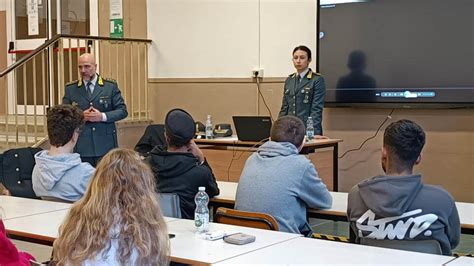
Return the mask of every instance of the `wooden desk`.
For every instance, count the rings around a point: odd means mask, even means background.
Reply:
[[[3,222],[7,231],[9,237],[20,240],[51,246],[58,235],[58,230],[65,217],[69,210],[61,210],[55,211],[23,217],[10,219]]]
[[[44,213],[60,210],[67,210],[71,205],[70,203],[66,203],[50,201],[24,198],[8,196],[0,196],[0,207],[3,209],[2,214],[2,220],[9,220],[9,219],[27,216]]]
[[[47,212],[43,213],[4,220],[4,224],[10,237],[15,239],[46,245],[52,246],[53,242],[58,236],[58,231],[60,226],[64,220],[70,208],[67,209]],[[166,223],[175,221],[180,219],[175,218],[165,217]],[[26,210],[29,207],[25,206]]]
[[[252,243],[244,245],[234,245],[226,243],[222,240],[210,241],[202,239],[197,235],[193,220],[186,220],[182,219],[168,224],[168,230],[170,234],[175,234],[176,236],[170,240],[171,246],[171,261],[192,264],[210,264],[214,263],[237,256],[295,238],[301,238],[301,235],[295,234],[235,226],[223,224],[211,223],[209,229],[211,232],[221,230],[228,234],[240,232],[256,236],[256,241]]]
[[[165,217],[169,234],[175,234],[175,238],[170,239],[171,249],[171,257],[172,261],[185,263],[198,264],[208,264],[220,261],[244,254],[254,250],[292,239],[301,237],[301,235],[242,227],[222,224],[211,223],[209,228],[211,232],[221,230],[229,234],[233,233],[242,232],[256,236],[256,242],[240,246],[226,243],[222,240],[210,241],[200,238],[197,234],[193,220],[188,220]],[[47,245],[52,245],[54,241],[58,236],[58,230],[69,210],[60,210],[51,212],[16,218],[3,221],[10,237],[26,241]]]
[[[474,203],[456,202],[456,207],[458,211],[461,223],[462,233],[474,234]]]
[[[334,264],[349,265],[371,265],[400,264],[405,265],[409,264],[416,265],[424,264],[429,265],[442,265],[453,260],[455,257],[428,254],[367,246],[316,239],[302,238],[296,238],[291,240],[283,242],[223,261],[215,265],[234,264],[275,264],[284,265],[313,264],[330,265]]]
[[[348,193],[342,192],[333,192],[329,191],[333,199],[333,204],[331,208],[324,210],[312,209],[308,209],[308,213],[309,217],[320,218],[335,220],[342,220],[347,221],[347,217],[346,213],[347,207],[347,199]],[[210,200],[210,204],[217,207],[222,206],[226,207],[233,208],[235,204],[236,193],[238,185],[239,184],[235,182],[231,182],[217,181],[220,190],[220,194]]]
[[[348,193],[342,192],[330,192],[333,199],[333,204],[331,208],[323,210],[315,209],[308,209],[308,217],[327,219],[338,221],[347,221],[347,201]],[[235,200],[238,183],[217,181],[220,191],[220,195],[217,196],[210,200],[211,206],[219,207],[220,206],[234,208]],[[474,234],[474,203],[456,202],[461,224],[461,232],[467,234]]]
[[[170,239],[171,249],[171,257],[173,261],[196,264],[233,263],[317,263],[327,264],[332,263],[343,263],[382,264],[387,262],[387,258],[390,258],[390,264],[406,263],[416,263],[438,264],[447,263],[453,257],[448,257],[410,252],[377,248],[336,242],[302,238],[300,235],[213,223],[210,224],[210,231],[222,230],[228,233],[240,232],[255,235],[257,240],[253,243],[241,246],[228,244],[222,240],[212,241],[203,240],[195,234],[194,221],[165,217],[169,233],[175,234],[175,238]],[[4,223],[8,233],[17,238],[43,244],[51,245],[58,235],[58,229],[68,212],[68,209],[52,211],[7,219]],[[227,184],[227,188],[237,187],[234,184]],[[28,209],[28,205],[23,206],[19,205],[15,207]],[[32,201],[45,202],[39,200]]]
[[[222,176],[227,174],[234,159],[233,158],[235,151],[240,154],[244,152],[249,153],[255,151],[251,148],[261,146],[260,142],[239,141],[235,135],[231,137],[210,139],[195,139],[195,142],[202,148],[207,158],[210,162],[211,166],[218,165],[225,169],[220,170],[213,166],[213,170],[218,178],[222,181]],[[340,139],[317,139],[306,142],[301,152],[303,154],[309,154],[314,153],[317,149],[332,148],[332,183],[333,191],[338,191],[338,143],[343,141]],[[223,157],[222,149],[232,151],[230,161],[225,163],[213,162],[211,161],[221,159]],[[225,180],[230,181],[238,181],[243,165],[241,161],[239,170],[232,174],[239,176],[233,180]],[[211,150],[220,149],[221,153],[215,155],[206,153],[206,149]],[[244,162],[248,156],[240,157]]]
[[[467,257],[463,256],[455,259],[444,265],[449,266],[474,266],[474,258],[472,257]]]

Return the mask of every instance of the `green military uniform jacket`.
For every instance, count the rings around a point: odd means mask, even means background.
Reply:
[[[283,99],[279,117],[287,115],[292,115],[301,119],[306,124],[308,116],[311,116],[313,120],[315,133],[317,135],[322,135],[322,114],[326,89],[323,77],[309,69],[308,73],[297,83],[298,74],[296,73],[291,74],[285,81]]]
[[[100,157],[104,155],[110,150],[118,146],[117,133],[115,122],[125,118],[128,114],[127,109],[116,81],[110,79],[106,79],[97,74],[97,81],[91,97],[87,93],[84,82],[80,79],[67,84],[65,90],[65,94],[63,98],[63,104],[71,104],[77,106],[83,110],[87,110],[91,105],[106,115],[108,121],[102,122],[86,122],[79,137],[75,150],[82,157]]]

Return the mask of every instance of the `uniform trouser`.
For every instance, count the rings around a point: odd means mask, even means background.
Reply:
[[[90,163],[95,169],[97,166],[97,165],[102,158],[104,156],[94,157],[82,157],[81,155],[81,158],[82,162],[86,162]]]

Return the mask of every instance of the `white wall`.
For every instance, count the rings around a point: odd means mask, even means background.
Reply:
[[[5,11],[7,7],[7,0],[0,0],[0,11]]]
[[[283,77],[294,71],[291,61],[291,52],[294,47],[301,44],[308,45],[314,52],[316,47],[316,0],[157,0],[148,0],[147,4],[148,32],[148,38],[154,41],[149,53],[149,78],[235,78],[250,77],[252,68],[263,68],[265,77]],[[312,68],[316,65],[313,61]]]

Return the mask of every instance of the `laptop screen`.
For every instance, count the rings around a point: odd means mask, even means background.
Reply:
[[[271,120],[269,116],[233,116],[233,120],[235,127],[238,139],[241,141],[254,141],[259,142],[270,137],[270,132],[272,124]]]

